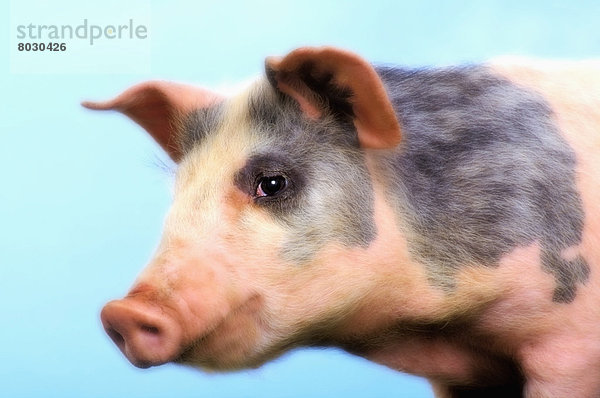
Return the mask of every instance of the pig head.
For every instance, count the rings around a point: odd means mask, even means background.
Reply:
[[[282,59],[267,60],[268,82],[260,82],[237,98],[225,99],[213,93],[188,86],[163,82],[149,82],[133,87],[110,102],[83,104],[90,109],[122,111],[143,126],[178,164],[174,202],[166,220],[164,236],[156,254],[125,299],[109,302],[100,314],[107,333],[135,366],[146,367],[174,361],[215,369],[232,369],[257,365],[296,345],[329,340],[340,323],[357,313],[361,303],[377,288],[376,265],[389,255],[372,247],[376,234],[372,186],[362,148],[395,148],[401,137],[399,125],[380,79],[370,65],[353,54],[331,49],[301,49]]]

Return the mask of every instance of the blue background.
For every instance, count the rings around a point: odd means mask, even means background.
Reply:
[[[8,73],[8,28],[0,30],[0,179],[0,397],[357,397],[432,397],[428,383],[332,350],[300,350],[258,369],[225,375],[209,375],[173,365],[142,371],[131,366],[104,334],[97,314],[105,301],[124,294],[153,251],[160,235],[163,216],[170,203],[171,172],[160,165],[167,159],[141,129],[120,115],[91,113],[78,106],[80,99],[106,99],[138,81],[154,78],[196,82],[213,86],[239,81],[261,73],[264,56],[283,54],[295,46],[327,44],[355,50],[374,62],[413,65],[433,65],[478,61],[505,54],[568,58],[598,57],[600,53],[600,1],[585,1],[345,1],[303,1],[293,5],[281,2],[152,1],[149,34],[152,50],[151,73],[134,75],[81,74],[21,75]],[[8,13],[1,13],[0,26],[8,26]],[[110,11],[119,16],[119,8]]]

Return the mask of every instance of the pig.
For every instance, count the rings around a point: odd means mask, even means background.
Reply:
[[[305,47],[265,61],[265,75],[238,95],[229,97],[190,85],[160,81],[140,83],[107,102],[83,102],[91,110],[118,110],[140,124],[177,164],[174,195],[157,252],[125,298],[109,302],[100,313],[105,331],[134,366],[145,368],[171,362],[218,371],[257,367],[291,349],[304,346],[333,346],[391,368],[428,378],[437,397],[600,397],[600,79],[600,61],[546,61],[506,58],[479,65],[414,69],[373,65],[352,52],[329,47]]]

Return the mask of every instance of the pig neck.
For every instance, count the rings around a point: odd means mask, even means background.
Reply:
[[[367,155],[367,166],[371,174],[374,193],[374,215],[378,233],[376,238],[366,250],[371,261],[368,268],[372,274],[371,278],[374,282],[371,291],[338,329],[345,332],[333,337],[333,343],[352,353],[362,356],[395,369],[425,376],[450,372],[447,377],[463,378],[466,384],[476,377],[475,373],[485,365],[499,369],[511,377],[514,373],[512,363],[504,358],[504,354],[479,354],[484,350],[477,342],[481,331],[474,329],[475,320],[481,317],[505,291],[504,284],[494,284],[493,270],[485,267],[466,267],[464,272],[456,273],[454,286],[441,286],[432,279],[426,265],[411,257],[409,246],[409,229],[403,226],[397,210],[386,196],[385,174],[378,166],[379,158]]]
[[[504,293],[504,287],[485,282],[496,275],[492,267],[483,267],[479,264],[467,264],[460,270],[432,270],[432,266],[416,258],[412,253],[410,241],[420,238],[411,233],[410,229],[404,221],[409,216],[410,210],[399,207],[398,203],[405,201],[403,197],[391,197],[389,184],[385,179],[390,177],[382,164],[384,160],[378,151],[368,152],[365,158],[372,183],[374,195],[374,214],[377,236],[365,250],[370,263],[368,267],[376,284],[372,294],[368,295],[361,306],[365,311],[358,311],[358,323],[388,327],[400,321],[407,321],[412,329],[417,324],[430,325],[435,324],[464,323],[464,314],[475,314],[481,312]],[[361,322],[360,316],[368,317],[370,322]],[[374,313],[372,308],[378,308],[382,310]],[[378,322],[371,317],[378,316]]]
[[[366,162],[371,177],[374,195],[374,216],[378,235],[365,250],[364,257],[370,261],[361,271],[372,273],[364,280],[371,280],[369,291],[337,328],[337,334],[331,336],[330,344],[394,369],[443,381],[467,385],[490,382],[513,384],[522,382],[520,371],[537,364],[538,357],[529,352],[541,341],[565,341],[564,336],[585,336],[589,325],[586,319],[597,307],[594,294],[585,294],[597,284],[586,286],[576,300],[579,310],[571,304],[552,302],[556,282],[553,275],[545,271],[541,262],[542,247],[538,240],[514,248],[505,254],[492,266],[484,264],[464,264],[447,274],[432,275],[432,267],[411,254],[411,243],[415,238],[403,221],[403,217],[411,212],[398,207],[396,201],[403,200],[390,194],[388,178],[380,155],[367,153]],[[487,380],[488,375],[494,375],[495,380]],[[449,279],[453,283],[439,283]]]

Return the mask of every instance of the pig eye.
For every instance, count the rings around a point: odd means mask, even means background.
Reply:
[[[265,197],[274,196],[284,190],[287,185],[287,181],[286,178],[280,175],[275,176],[270,176],[262,177],[258,180],[258,184],[256,190],[256,197]]]

